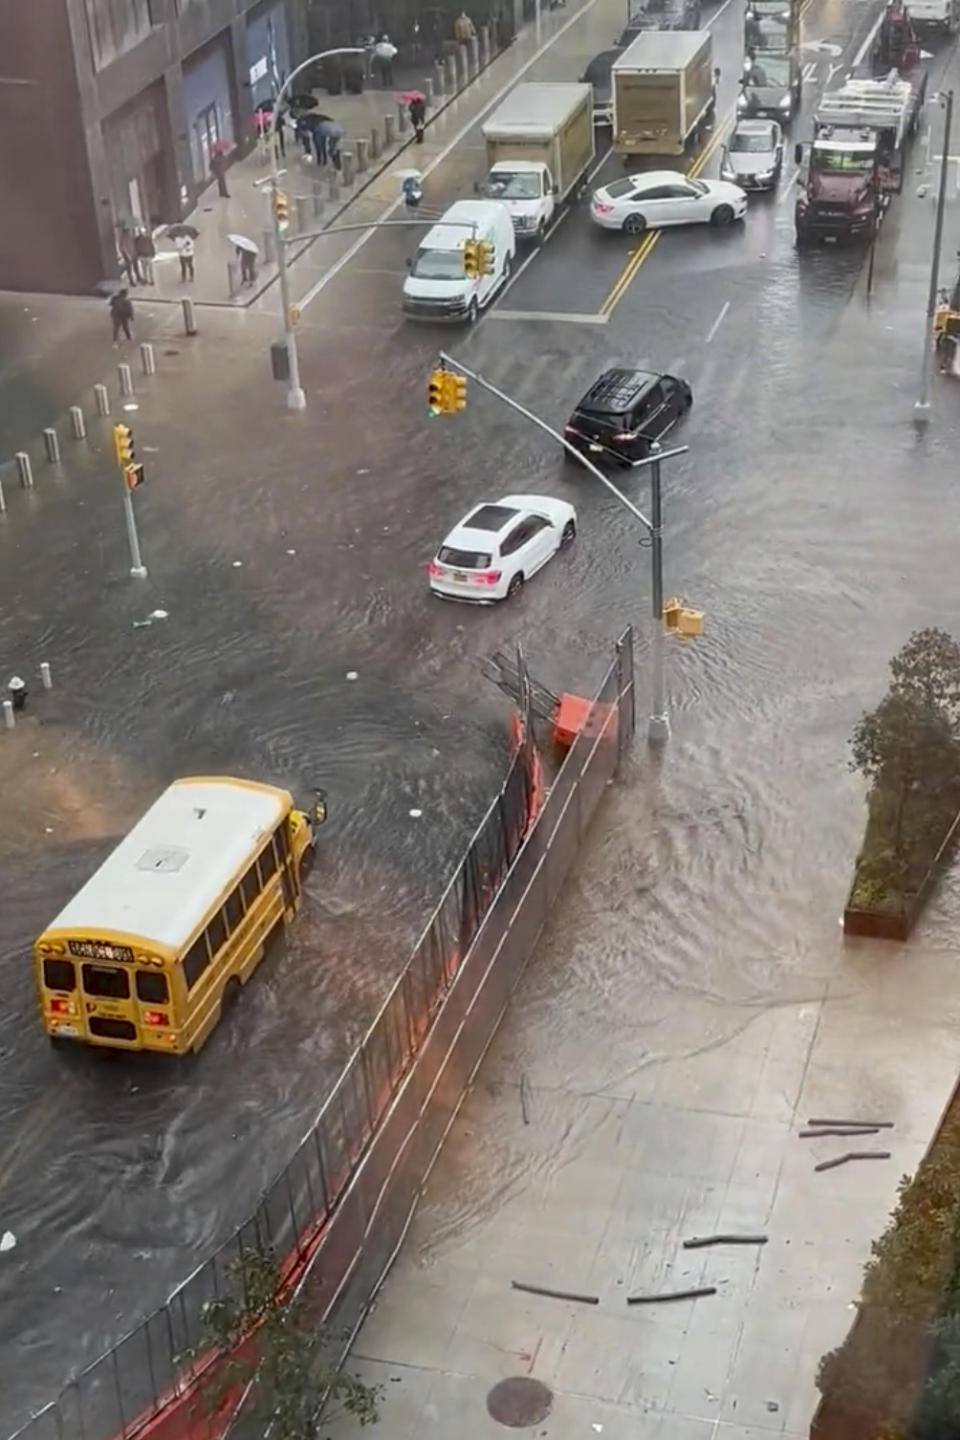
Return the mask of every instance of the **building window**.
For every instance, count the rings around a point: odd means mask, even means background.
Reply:
[[[132,48],[150,33],[157,21],[154,16],[155,9],[159,18],[163,0],[85,0],[85,4],[94,68],[99,70]]]

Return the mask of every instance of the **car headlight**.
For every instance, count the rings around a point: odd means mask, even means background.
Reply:
[[[749,102],[747,96],[741,93],[738,97],[737,102],[737,110],[744,110],[748,108]]]
[[[792,97],[789,93],[782,97],[778,104],[778,108],[782,110],[787,110],[791,108],[792,104]]]
[[[772,168],[766,171],[756,174],[756,180],[761,183],[765,183],[771,181],[774,177],[775,173],[775,169]]]

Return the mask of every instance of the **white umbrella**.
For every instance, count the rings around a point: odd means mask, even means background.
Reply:
[[[254,255],[260,254],[258,245],[250,239],[240,234],[228,234],[227,238],[229,242],[238,248]]]

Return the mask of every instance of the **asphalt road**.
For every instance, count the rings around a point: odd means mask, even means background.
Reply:
[[[854,840],[833,813],[851,721],[879,688],[886,659],[913,625],[945,621],[960,597],[945,514],[952,514],[949,422],[918,451],[906,423],[920,327],[909,329],[927,242],[923,228],[885,227],[878,273],[891,324],[882,354],[862,330],[861,255],[835,249],[796,256],[788,171],[780,195],[752,200],[746,224],[726,232],[669,232],[645,246],[593,229],[583,206],[573,211],[471,334],[407,325],[399,314],[400,279],[416,239],[403,231],[321,242],[298,267],[294,288],[305,304],[300,350],[311,408],[291,418],[261,379],[273,294],[255,314],[209,321],[219,348],[183,362],[181,379],[136,422],[158,439],[165,483],[138,496],[152,580],[133,595],[116,542],[116,498],[95,452],[60,504],[40,501],[0,537],[6,603],[0,621],[2,654],[57,654],[62,684],[0,753],[5,798],[0,959],[8,1002],[0,1022],[0,1220],[20,1241],[0,1270],[0,1423],[13,1424],[157,1301],[232,1229],[291,1150],[406,953],[438,883],[478,818],[503,764],[506,709],[476,683],[477,658],[521,637],[535,673],[554,688],[587,689],[603,670],[613,635],[629,620],[639,625],[645,666],[649,572],[640,534],[610,496],[475,386],[463,417],[428,420],[425,378],[440,343],[557,426],[606,364],[632,360],[686,375],[696,406],[677,436],[691,450],[666,472],[667,586],[708,612],[705,641],[669,653],[669,691],[676,733],[652,802],[663,828],[655,867],[674,879],[651,896],[653,944],[682,987],[748,987],[809,940],[794,894],[823,890],[823,866],[844,866]],[[331,792],[332,818],[304,917],[197,1063],[177,1068],[49,1055],[34,1022],[28,942],[167,778],[206,769],[236,770]],[[570,498],[580,509],[580,538],[508,607],[467,611],[428,600],[421,568],[445,530],[477,499],[520,486]],[[804,107],[860,47],[876,8],[858,0],[811,0],[804,35],[842,52],[812,51]],[[527,79],[569,79],[616,31],[619,6],[600,0],[532,68]],[[476,129],[427,178],[425,203],[436,210],[470,191],[483,163]],[[734,99],[743,11],[733,0],[713,20],[723,119]],[[155,604],[170,609],[170,622],[132,629]],[[623,482],[645,502],[643,481]]]

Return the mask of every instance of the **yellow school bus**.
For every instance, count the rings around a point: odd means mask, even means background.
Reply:
[[[311,814],[295,808],[289,792],[267,785],[224,776],[182,779],[171,784],[35,942],[35,970],[43,1023],[51,1041],[180,1054],[198,1050],[254,970],[270,937],[299,910],[304,869],[315,847],[315,828],[326,816],[321,792]]]

